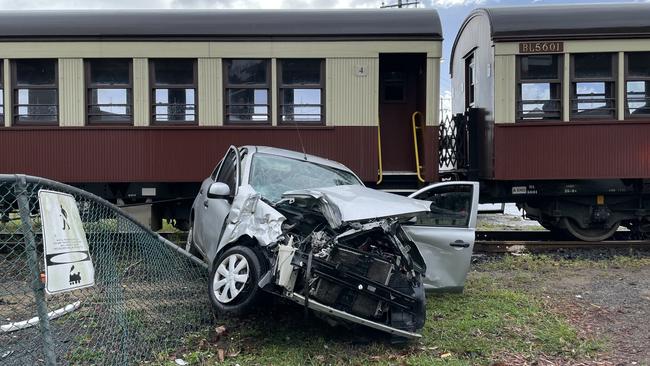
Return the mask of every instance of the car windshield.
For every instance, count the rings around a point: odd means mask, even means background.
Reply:
[[[352,174],[342,170],[311,162],[262,153],[258,153],[253,156],[249,182],[251,186],[265,198],[274,202],[279,200],[284,192],[295,190],[346,185],[361,185],[360,181]]]

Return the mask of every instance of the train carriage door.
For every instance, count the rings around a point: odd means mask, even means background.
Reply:
[[[379,54],[379,117],[381,133],[383,168],[385,172],[396,171],[402,172],[406,171],[411,172],[416,171],[413,144],[413,135],[411,117],[414,112],[419,111],[423,114],[425,113],[426,91],[426,54]]]

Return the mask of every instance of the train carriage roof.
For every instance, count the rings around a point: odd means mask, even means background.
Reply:
[[[510,41],[556,39],[589,39],[650,37],[650,4],[634,3],[622,4],[594,4],[542,6],[525,6],[485,8],[477,10],[487,13],[490,23],[492,40],[497,41]]]
[[[532,41],[539,40],[573,40],[643,38],[650,38],[650,4],[644,3],[627,3],[625,4],[590,4],[523,6],[513,6],[482,8],[478,8],[468,15],[457,34],[451,50],[450,75],[454,72],[453,66],[458,44],[465,29],[473,19],[479,18],[489,23],[491,41],[498,42]]]
[[[407,38],[431,40],[442,40],[442,30],[437,12],[432,9],[349,9],[345,10],[86,10],[64,11],[0,11],[0,39],[133,39],[183,38],[240,40],[244,39],[311,39],[316,38],[353,39],[402,39]]]

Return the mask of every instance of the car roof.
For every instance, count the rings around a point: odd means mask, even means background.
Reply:
[[[252,153],[263,153],[278,156],[315,163],[327,166],[352,173],[356,176],[354,172],[344,165],[335,161],[304,153],[285,149],[265,146],[258,146],[251,145],[247,146],[242,146],[242,148],[246,148]]]

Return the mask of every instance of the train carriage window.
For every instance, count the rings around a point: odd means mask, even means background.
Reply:
[[[572,55],[571,79],[571,118],[607,119],[614,119],[616,116],[616,58],[614,53],[592,53],[590,54],[576,54]]]
[[[150,75],[152,87],[152,119],[154,124],[197,124],[197,64],[196,59],[157,59],[150,61]]]
[[[133,119],[132,106],[132,61],[129,59],[91,59],[86,61],[87,101],[87,120],[89,124],[98,123],[132,123]]]
[[[648,117],[650,114],[650,52],[634,52],[625,54],[626,67],[625,70],[625,105],[627,117]]]
[[[12,75],[13,87],[13,114],[14,123],[19,124],[44,125],[56,125],[58,120],[57,61],[53,59],[27,59],[13,61]]]
[[[475,96],[476,74],[476,66],[475,62],[474,53],[472,53],[465,58],[465,100],[466,108],[470,108],[474,107],[475,103]]]
[[[320,59],[294,59],[290,60],[280,60],[279,65],[279,103],[280,122],[324,123],[324,107],[323,103],[324,87],[324,60]]]
[[[268,123],[270,120],[270,79],[271,75],[270,68],[270,60],[264,59],[230,59],[224,61],[225,88],[224,97],[224,105],[225,121],[228,123],[244,124],[249,123]]]
[[[517,121],[550,120],[557,120],[561,119],[562,113],[562,99],[561,95],[562,87],[562,55],[551,54],[553,55],[531,55],[519,56],[517,59],[517,75],[518,83],[516,92],[517,98]]]

